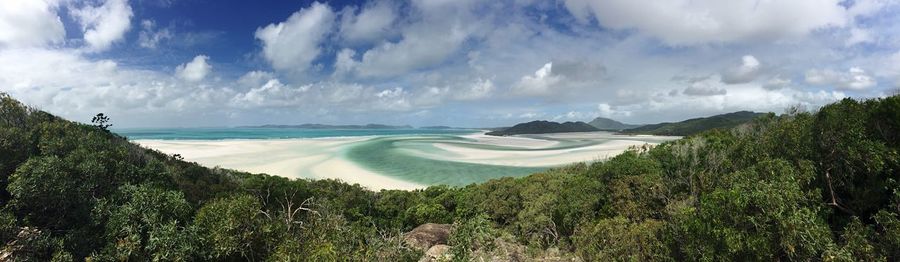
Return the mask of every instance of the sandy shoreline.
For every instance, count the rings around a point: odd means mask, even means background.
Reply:
[[[381,175],[358,166],[352,162],[342,159],[339,154],[342,149],[350,144],[370,139],[370,137],[343,137],[339,138],[251,140],[135,140],[138,144],[170,154],[181,154],[186,160],[197,162],[202,165],[212,167],[216,166],[254,173],[263,173],[291,178],[337,179],[350,183],[357,183],[374,190],[387,189],[396,189],[409,190],[427,187],[426,186]]]
[[[170,154],[180,154],[187,160],[211,167],[216,166],[256,173],[264,173],[291,178],[337,179],[350,183],[357,183],[373,190],[390,189],[412,190],[428,186],[377,173],[345,158],[343,152],[354,145],[366,142],[375,137],[335,137],[331,138],[253,140],[134,140],[138,144]],[[594,161],[614,156],[633,146],[656,143],[675,138],[657,137],[638,137],[618,136],[603,132],[588,132],[545,135],[498,137],[481,134],[463,135],[467,142],[435,142],[430,144],[438,150],[428,152],[403,148],[410,156],[445,161],[508,166],[529,167],[555,166],[577,162]],[[565,147],[561,141],[577,141],[588,146]],[[493,146],[502,149],[494,151]]]

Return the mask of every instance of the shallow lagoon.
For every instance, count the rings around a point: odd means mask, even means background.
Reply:
[[[121,134],[145,146],[172,154],[181,154],[185,159],[207,165],[295,178],[331,178],[359,184],[374,189],[410,189],[439,184],[461,186],[502,177],[520,177],[554,167],[577,162],[601,160],[620,153],[629,147],[664,142],[678,137],[625,136],[604,132],[572,133],[507,137],[492,137],[473,130],[433,130],[419,129],[397,130],[318,130],[254,128],[211,128],[207,129],[116,130]]]

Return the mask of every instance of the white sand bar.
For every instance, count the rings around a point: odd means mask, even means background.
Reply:
[[[384,175],[367,169],[345,158],[343,152],[349,147],[366,141],[374,137],[342,137],[338,138],[247,140],[135,140],[141,145],[170,154],[180,154],[187,160],[211,167],[216,166],[255,173],[264,173],[291,178],[336,179],[351,183],[356,183],[374,190],[387,189],[411,190],[427,186]],[[640,136],[624,136],[603,132],[587,132],[538,135],[499,137],[477,134],[462,136],[470,140],[465,142],[435,141],[430,145],[439,150],[424,150],[413,148],[399,148],[403,153],[418,158],[425,158],[446,161],[496,165],[528,167],[556,166],[570,163],[602,160],[619,154],[633,146],[652,145],[679,138],[674,137]],[[573,141],[584,142],[585,146],[562,146]],[[504,147],[501,149],[491,149],[495,147]]]
[[[337,179],[350,183],[357,183],[372,190],[391,189],[412,190],[426,186],[377,174],[342,158],[339,153],[345,147],[353,143],[366,140],[371,137],[342,138],[250,140],[135,140],[138,144],[170,154],[180,154],[188,161],[193,161],[209,167],[221,167],[255,173],[263,173],[291,178]]]

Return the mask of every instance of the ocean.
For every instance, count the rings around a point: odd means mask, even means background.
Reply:
[[[478,132],[477,130],[465,129],[317,129],[283,128],[223,127],[225,128],[129,128],[113,129],[112,131],[131,140],[215,140],[238,139],[281,139],[304,138],[347,137],[370,136],[430,135],[464,135]]]
[[[435,185],[463,186],[503,177],[520,177],[573,162],[602,159],[607,156],[606,150],[624,150],[631,144],[647,142],[658,143],[669,138],[617,136],[610,133],[598,133],[589,135],[527,136],[516,138],[474,138],[470,135],[482,132],[477,130],[449,129],[320,129],[274,128],[134,128],[112,130],[117,133],[139,143],[156,145],[155,149],[172,154],[179,153],[189,161],[196,161],[209,166],[216,166],[289,177],[306,178],[323,178],[336,177],[346,181],[371,186],[366,179],[359,178],[360,174],[333,169],[334,166],[354,166],[382,176],[426,186]],[[516,139],[525,139],[537,144],[530,146],[515,146]],[[277,140],[304,138],[312,141],[281,141]],[[622,144],[603,148],[607,143]],[[389,185],[378,184],[383,188],[393,188]]]

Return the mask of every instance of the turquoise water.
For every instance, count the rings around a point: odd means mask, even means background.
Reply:
[[[334,157],[339,157],[366,169],[385,176],[424,185],[443,185],[461,186],[503,177],[520,177],[542,171],[553,166],[531,167],[483,164],[453,161],[462,157],[456,153],[442,149],[434,144],[441,144],[480,150],[523,152],[545,151],[567,149],[575,149],[604,143],[610,140],[605,138],[577,139],[559,139],[535,135],[530,137],[545,140],[551,140],[559,142],[547,147],[533,148],[513,147],[493,144],[479,143],[463,136],[479,132],[474,130],[446,129],[340,129],[334,130],[283,128],[170,128],[166,129],[118,129],[113,131],[132,140],[216,140],[239,139],[280,139],[303,138],[346,137],[366,136],[370,138],[341,147],[338,151],[330,153]],[[615,139],[635,140],[653,142],[660,138],[642,137],[616,137]],[[296,148],[313,154],[323,148]],[[302,177],[311,177],[310,174],[293,174]]]
[[[114,129],[113,132],[133,140],[153,139],[158,140],[213,140],[236,139],[278,139],[301,138],[342,137],[365,136],[410,135],[431,135],[436,134],[440,135],[449,134],[462,135],[475,133],[475,130],[453,129],[311,129],[289,128],[124,128],[122,129]]]
[[[519,177],[545,170],[549,167],[523,167],[481,164],[438,160],[419,156],[414,152],[424,152],[440,154],[454,154],[433,146],[434,143],[456,144],[468,147],[477,147],[482,149],[486,146],[492,149],[504,150],[503,146],[495,146],[459,143],[468,140],[459,136],[437,135],[418,137],[380,137],[368,140],[347,149],[345,157],[350,160],[372,171],[403,180],[426,185],[442,185],[462,186],[474,183],[483,182],[491,179],[505,177]]]
[[[386,176],[425,185],[437,185],[441,184],[459,186],[486,181],[494,178],[507,177],[519,177],[544,170],[548,167],[525,167],[479,164],[439,160],[421,157],[415,152],[429,152],[441,154],[454,154],[434,147],[432,143],[438,142],[445,143],[464,142],[469,140],[460,136],[476,133],[476,130],[453,129],[310,129],[288,128],[132,128],[128,129],[117,129],[113,131],[132,140],[216,140],[239,139],[279,139],[370,136],[374,138],[353,144],[341,151],[340,156],[364,168]],[[517,149],[498,146],[463,143],[464,146],[482,149],[513,150]]]

